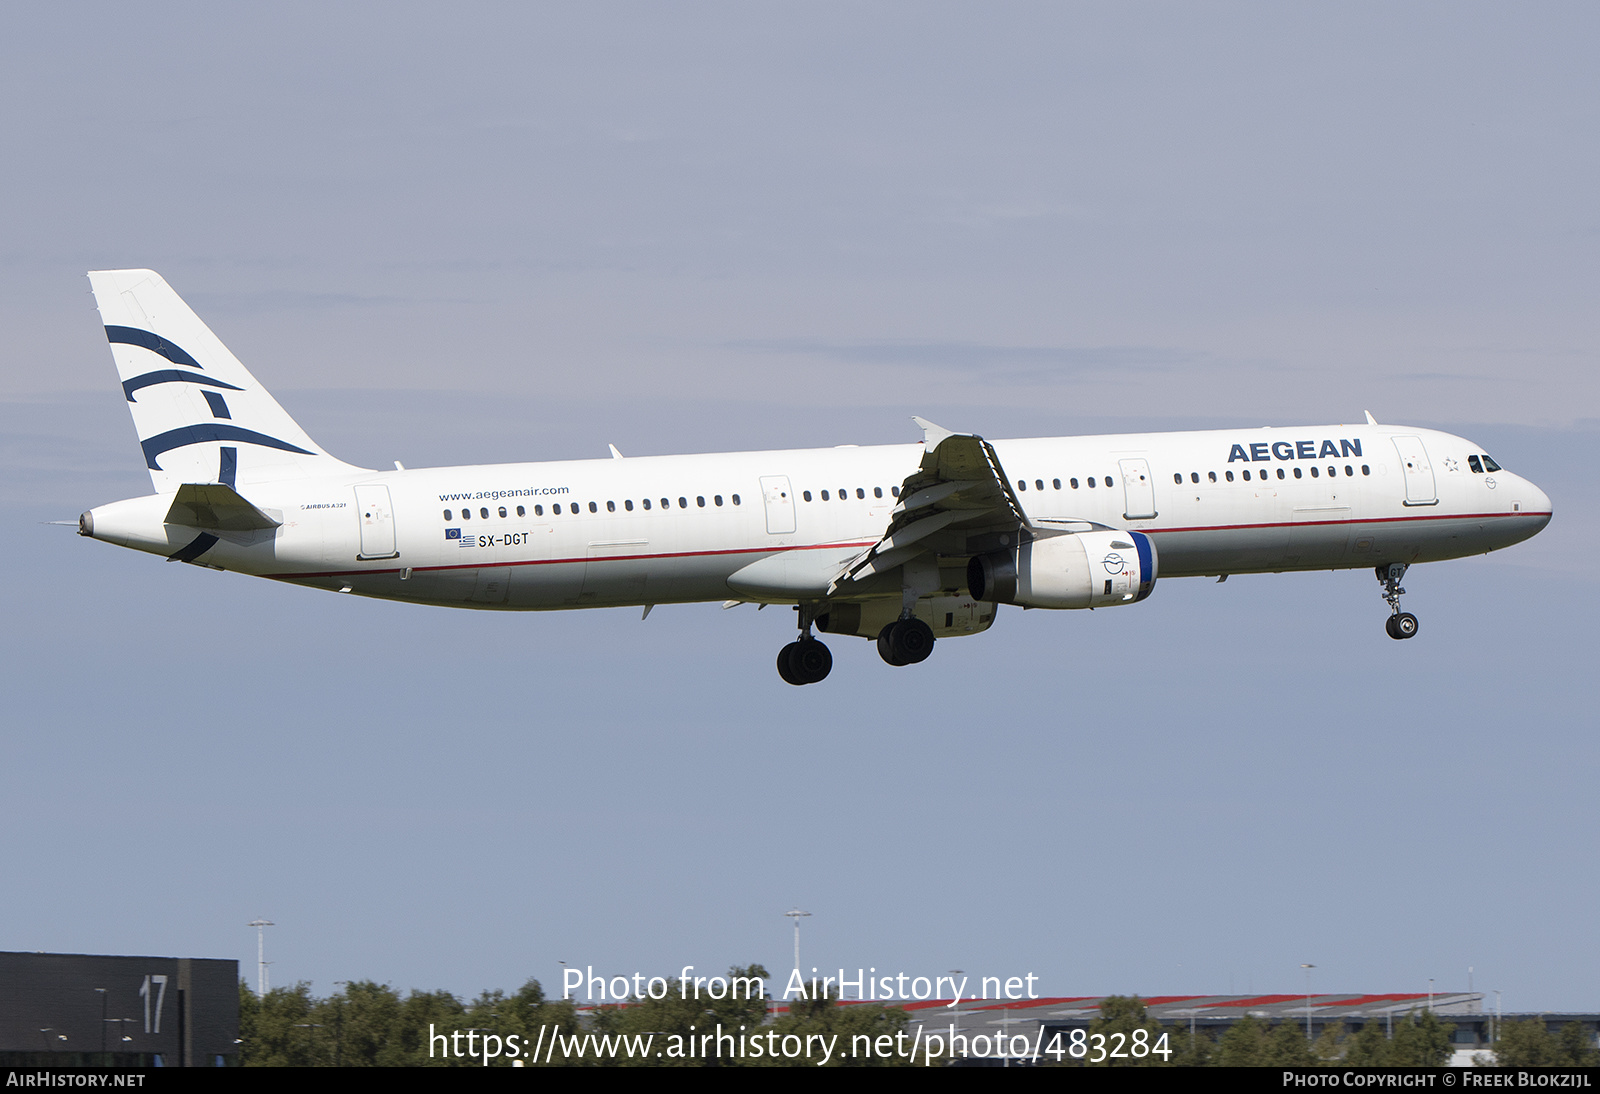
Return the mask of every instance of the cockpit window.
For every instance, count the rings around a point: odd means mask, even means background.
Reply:
[[[1468,461],[1470,470],[1475,473],[1483,473],[1484,471],[1482,464],[1478,455],[1470,455]]]
[[[1486,472],[1498,472],[1503,469],[1490,457],[1486,454],[1483,454],[1482,459]]]

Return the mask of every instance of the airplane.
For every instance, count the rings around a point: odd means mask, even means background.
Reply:
[[[777,672],[790,685],[814,684],[829,675],[833,654],[813,632],[869,639],[890,666],[926,661],[937,639],[984,632],[1001,605],[1064,610],[1132,605],[1146,599],[1162,577],[1368,568],[1380,581],[1390,638],[1414,638],[1419,622],[1400,606],[1409,565],[1486,553],[1529,539],[1552,518],[1551,499],[1468,440],[1433,430],[1378,424],[1368,412],[1362,424],[987,441],[919,418],[920,444],[627,458],[612,445],[609,459],[377,471],[348,464],[320,449],[158,274],[145,269],[89,273],[155,493],[93,508],[80,516],[79,534],[186,563],[362,596],[486,610],[554,610],[687,603],[790,605],[797,613],[798,636],[779,651]]]

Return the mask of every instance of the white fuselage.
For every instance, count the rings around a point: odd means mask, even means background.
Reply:
[[[902,482],[917,469],[923,445],[908,445],[635,458],[351,473],[250,484],[248,500],[282,524],[274,529],[222,532],[197,561],[215,567],[369,596],[466,607],[523,610],[727,600],[802,600],[803,595],[755,594],[728,579],[756,560],[799,551],[818,571],[843,565],[883,537]],[[1531,537],[1550,520],[1551,502],[1535,485],[1514,474],[1468,466],[1484,450],[1461,438],[1427,429],[1366,425],[1026,439],[993,442],[1003,469],[1030,521],[1083,521],[1146,533],[1158,550],[1161,577],[1363,567],[1442,560],[1491,551]],[[171,497],[156,495],[97,508],[92,513],[92,536],[171,557],[195,537],[195,528],[164,524]]]

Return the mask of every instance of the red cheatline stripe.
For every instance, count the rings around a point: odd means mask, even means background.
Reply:
[[[670,553],[627,555],[582,556],[563,558],[514,561],[495,561],[487,563],[468,563],[444,566],[424,566],[412,567],[413,573],[434,572],[458,570],[596,562],[704,557],[762,553],[769,554],[792,551],[869,547],[877,540],[783,547],[761,547]],[[294,578],[358,576],[399,572],[406,568],[397,566],[381,569],[297,573],[299,572],[265,574],[260,576],[271,578],[290,579]]]

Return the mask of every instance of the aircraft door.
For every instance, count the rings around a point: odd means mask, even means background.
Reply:
[[[360,550],[357,558],[363,560],[388,559],[398,556],[390,495],[386,485],[360,485],[355,487],[358,518],[360,522]]]
[[[1125,520],[1151,519],[1157,516],[1154,497],[1154,485],[1148,463],[1144,458],[1118,460],[1125,493]]]
[[[1415,436],[1395,436],[1393,441],[1401,458],[1406,487],[1406,505],[1411,506],[1436,504],[1438,500],[1435,479],[1425,448],[1420,438]]]
[[[796,532],[796,520],[792,492],[787,476],[761,476],[760,481],[765,509],[767,530],[769,534],[790,534]]]

